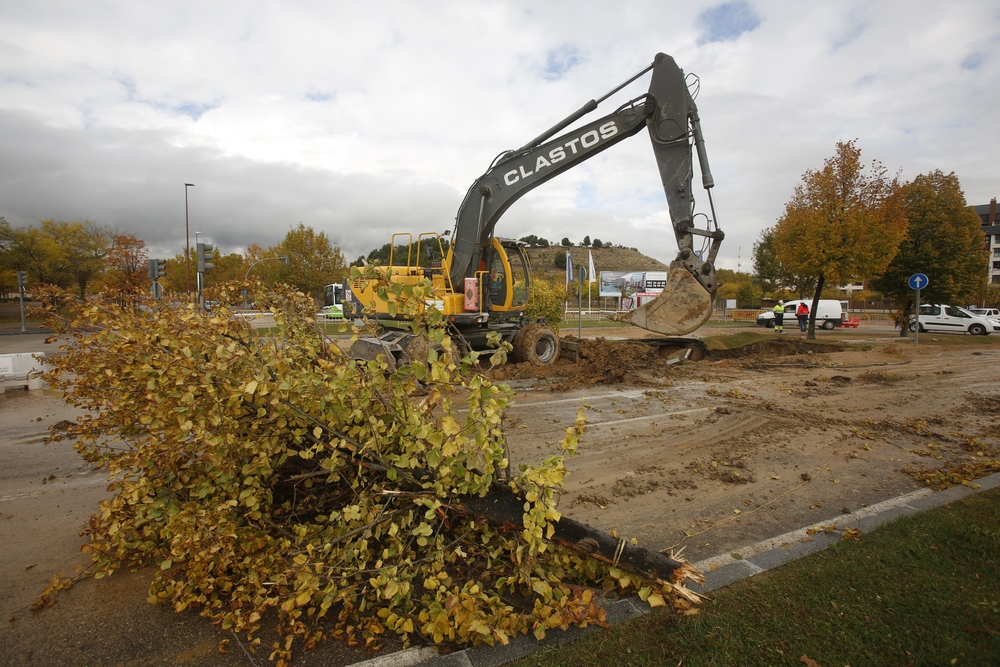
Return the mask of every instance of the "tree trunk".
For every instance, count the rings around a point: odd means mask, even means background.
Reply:
[[[699,578],[696,572],[687,564],[643,548],[589,527],[565,517],[554,523],[555,532],[549,541],[646,578],[679,583],[687,576]],[[483,518],[506,532],[519,532],[523,530],[524,500],[516,496],[503,486],[495,484],[487,496],[465,498],[458,510]]]
[[[915,304],[913,300],[907,299],[905,302],[899,315],[900,337],[907,338],[909,333],[909,315]]]
[[[817,279],[817,283],[810,311],[807,338],[807,340],[816,340],[815,327],[816,314],[822,291],[824,284],[824,277],[823,273],[820,273]]]

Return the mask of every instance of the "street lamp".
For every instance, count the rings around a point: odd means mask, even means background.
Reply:
[[[280,260],[287,266],[289,263],[289,258],[286,254],[286,256],[274,257],[270,257],[261,259],[253,263],[248,269],[245,275],[244,281],[248,280],[249,273],[256,265],[266,261],[273,260]]]
[[[187,291],[189,299],[191,294],[190,247],[189,217],[188,196],[188,187],[193,187],[196,185],[189,183],[185,183],[185,218],[186,240],[186,257],[187,279]]]

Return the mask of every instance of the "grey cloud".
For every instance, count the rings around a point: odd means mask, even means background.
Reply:
[[[461,195],[454,188],[402,171],[381,175],[343,174],[282,164],[258,162],[197,147],[177,147],[171,144],[178,137],[163,131],[89,130],[53,128],[20,114],[0,111],[0,134],[6,138],[0,145],[0,214],[15,226],[31,225],[42,219],[74,220],[89,219],[142,237],[155,255],[173,256],[184,246],[184,182],[196,184],[189,190],[191,239],[200,230],[203,240],[216,244],[223,253],[239,250],[254,242],[267,247],[280,241],[289,228],[301,222],[327,234],[350,258],[386,242],[393,231],[418,229],[443,231],[451,228]]]

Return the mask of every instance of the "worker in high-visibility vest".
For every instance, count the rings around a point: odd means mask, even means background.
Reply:
[[[774,317],[774,332],[778,334],[784,334],[783,327],[783,320],[785,308],[783,300],[779,300],[773,309]]]

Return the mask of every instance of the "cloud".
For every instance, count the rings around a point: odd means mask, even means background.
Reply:
[[[406,221],[422,229],[449,230],[460,192],[439,183],[428,183],[405,170],[386,175],[344,174],[287,164],[256,161],[202,147],[176,147],[177,134],[161,131],[82,130],[51,128],[23,115],[0,111],[0,134],[9,138],[0,144],[0,197],[6,204],[3,216],[14,226],[31,225],[42,219],[72,220],[88,219],[140,235],[156,256],[174,256],[185,245],[184,182],[194,183],[188,194],[191,239],[197,230],[224,253],[239,251],[253,243],[267,247],[280,241],[288,229],[302,222],[327,235],[353,257],[381,244]]]
[[[974,70],[980,67],[985,62],[985,54],[977,52],[969,55],[961,62],[961,68],[968,70]]]
[[[760,25],[761,19],[747,1],[739,0],[738,1],[725,3],[703,11],[698,17],[698,23],[703,32],[697,43],[702,44],[737,40],[743,34],[754,30]]]
[[[449,230],[466,190],[501,150],[516,148],[637,72],[663,50],[702,81],[698,104],[716,184],[714,199],[726,237],[719,256],[720,267],[748,266],[749,249],[763,228],[774,223],[802,173],[832,154],[837,140],[858,138],[864,160],[877,159],[908,178],[935,168],[958,173],[970,203],[988,203],[1000,181],[1000,168],[986,147],[1000,143],[1000,126],[993,119],[1000,97],[1000,17],[988,0],[963,0],[941,13],[932,2],[913,0],[904,12],[894,3],[727,2],[703,11],[693,4],[638,0],[608,9],[606,3],[467,0],[426,4],[388,0],[375,12],[360,3],[138,3],[110,0],[100,5],[5,3],[0,14],[0,215],[20,226],[46,219],[90,219],[131,231],[162,253],[175,254],[183,244],[183,182],[191,182],[191,226],[228,253],[252,243],[273,246],[299,221],[327,233],[352,257],[386,243],[393,231]],[[507,211],[496,229],[498,236],[592,237],[637,248],[667,262],[677,248],[649,139],[642,133],[530,192]],[[586,123],[644,94],[649,81],[644,76],[601,105]],[[708,210],[701,187],[695,191],[700,210]]]
[[[564,45],[547,53],[545,67],[543,73],[543,77],[547,80],[556,80],[562,78],[568,70],[575,66],[578,62],[577,50],[572,46]]]

